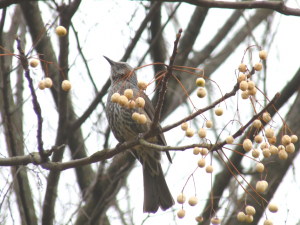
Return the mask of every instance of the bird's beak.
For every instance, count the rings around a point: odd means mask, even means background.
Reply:
[[[105,56],[103,56],[109,63],[111,66],[115,65],[115,62],[112,60]]]

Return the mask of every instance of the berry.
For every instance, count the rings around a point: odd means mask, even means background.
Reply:
[[[45,84],[43,80],[39,82],[38,86],[40,90],[46,89],[45,88]]]
[[[188,202],[190,204],[188,205],[195,206],[198,202],[198,201],[197,197],[191,197]]]
[[[255,85],[253,81],[249,81],[248,84],[248,90],[253,90],[255,87]]]
[[[177,201],[179,204],[183,204],[186,200],[186,197],[184,193],[180,193],[177,197]]]
[[[133,96],[133,90],[131,89],[127,89],[124,91],[124,95],[129,99],[131,99]]]
[[[197,216],[199,217],[195,217],[195,220],[199,223],[203,222],[203,217],[201,216]]]
[[[255,142],[257,143],[261,143],[263,139],[261,135],[256,135],[254,139]]]
[[[299,140],[298,139],[297,135],[292,135],[291,138],[291,142],[293,143],[295,143]]]
[[[240,87],[239,85],[240,90],[245,91],[248,89],[248,83],[246,81],[242,81],[240,84]]]
[[[213,171],[213,166],[209,165],[206,167],[206,172],[208,173],[212,173]]]
[[[256,119],[258,120],[256,120],[253,122],[253,126],[256,128],[260,128],[262,124],[260,120]]]
[[[268,220],[265,220],[263,225],[273,225],[273,222],[272,221],[267,219]]]
[[[202,87],[205,85],[205,80],[202,78],[198,78],[196,81],[197,86]]]
[[[200,148],[196,147],[195,147],[193,151],[194,156],[195,155],[198,155],[200,152]]]
[[[200,154],[203,156],[207,155],[208,150],[205,148],[201,148],[200,150]]]
[[[205,138],[206,136],[206,130],[204,128],[200,128],[202,129],[199,129],[198,134],[200,138]]]
[[[243,142],[243,147],[246,152],[250,151],[252,148],[252,143],[250,139],[245,139]]]
[[[37,59],[31,59],[29,63],[30,66],[34,68],[38,66],[39,64],[39,60]]]
[[[263,50],[262,49],[259,53],[259,58],[263,60],[265,60],[267,57],[267,52]]]
[[[240,76],[239,74],[238,81],[240,83],[243,81],[247,81],[247,76],[245,74],[241,74]]]
[[[274,130],[270,128],[269,128],[265,130],[265,134],[267,138],[272,138],[274,135]]]
[[[182,123],[181,125],[181,129],[185,131],[188,129],[188,124],[186,123]]]
[[[278,210],[278,206],[277,205],[273,203],[269,203],[268,208],[270,212],[276,213]]]
[[[257,92],[257,90],[255,86],[252,90],[248,90],[248,94],[252,96],[255,96]]]
[[[278,148],[276,146],[272,145],[271,145],[269,149],[270,149],[270,153],[273,155],[276,155],[278,152]]]
[[[266,187],[263,181],[258,181],[256,184],[256,190],[261,193],[263,193],[266,189]]]
[[[45,84],[46,89],[47,88],[51,88],[53,84],[53,83],[51,79],[47,77],[48,78],[45,78],[44,82]]]
[[[253,216],[251,215],[246,215],[246,222],[250,223],[253,222]]]
[[[200,99],[201,98],[205,97],[207,93],[205,88],[201,87],[197,90],[197,95]]]
[[[287,156],[287,152],[284,150],[280,150],[278,153],[278,157],[282,160],[286,160],[288,155]]]
[[[216,218],[212,218],[211,221],[211,222],[213,225],[217,225],[220,224],[220,219],[215,217]]]
[[[142,97],[138,97],[135,101],[137,107],[140,108],[144,107],[145,103],[145,101]]]
[[[281,140],[283,145],[287,145],[291,143],[291,138],[287,135],[285,135],[281,138],[283,139]]]
[[[257,71],[260,71],[261,70],[263,66],[262,67],[262,63],[259,62],[254,65],[254,69]]]
[[[221,116],[223,113],[223,109],[221,107],[217,107],[216,109],[215,107],[215,113],[217,116]]]
[[[243,91],[241,94],[242,99],[248,99],[249,97],[248,91]]]
[[[137,121],[139,124],[145,124],[147,120],[146,116],[142,114],[141,114]]]
[[[140,114],[136,112],[132,114],[132,119],[136,121],[139,119],[140,115]]]
[[[135,101],[132,100],[128,102],[128,107],[131,109],[135,108]]]
[[[274,135],[272,138],[268,138],[268,142],[271,144],[275,144],[276,142],[276,137]]]
[[[286,146],[286,152],[289,153],[294,153],[295,149],[295,147],[293,143],[290,143],[290,144]]]
[[[114,103],[119,103],[120,99],[120,94],[118,93],[114,93],[111,97],[111,101]]]
[[[240,72],[245,72],[247,68],[245,64],[243,63],[241,63],[238,68]]]
[[[269,113],[268,112],[264,112],[263,115],[263,119],[267,124],[271,119],[271,117]]]
[[[66,28],[62,26],[58,26],[56,29],[56,31],[55,31],[58,36],[62,37],[66,35],[67,33],[67,32]]]
[[[186,136],[189,137],[193,137],[194,133],[194,130],[192,128],[188,128],[186,131]]]
[[[213,125],[211,120],[207,120],[209,121],[206,121],[206,126],[207,128],[211,128],[212,126]]]
[[[247,215],[252,215],[252,217],[255,213],[255,208],[252,206],[248,205],[247,207],[246,205],[245,211]]]
[[[269,147],[270,146],[266,143],[262,143],[260,147],[261,149],[262,150]]]
[[[65,79],[62,83],[62,89],[65,91],[69,91],[71,89],[71,85],[70,81],[66,80]]]
[[[271,155],[270,150],[268,148],[264,148],[266,149],[263,149],[263,154],[265,158],[269,158]]]
[[[227,144],[232,144],[234,142],[234,138],[231,136],[227,136],[226,141]]]
[[[262,163],[258,163],[256,166],[256,170],[261,173],[264,171],[264,165]]]
[[[205,166],[206,162],[204,158],[201,158],[200,160],[199,158],[198,165],[201,169],[202,168]]]
[[[257,149],[253,149],[252,151],[252,155],[254,158],[258,158],[260,154],[259,150]]]
[[[147,82],[142,80],[138,81],[138,87],[143,90],[146,90],[147,88]]]
[[[123,107],[127,105],[128,104],[128,100],[126,96],[123,95],[121,96],[120,97],[119,105]]]
[[[239,212],[237,215],[237,219],[241,222],[245,221],[246,217],[245,213],[243,212]]]
[[[179,210],[177,214],[178,218],[182,219],[183,217],[184,219],[185,214],[185,210],[181,209],[182,210]]]

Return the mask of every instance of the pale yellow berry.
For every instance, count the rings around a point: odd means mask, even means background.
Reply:
[[[248,89],[248,83],[246,81],[242,81],[240,84],[240,87],[239,85],[240,90],[245,91]]]
[[[264,148],[266,149],[263,149],[263,154],[265,158],[269,158],[271,155],[270,150],[268,148]]]
[[[261,135],[256,135],[254,139],[254,140],[256,143],[260,143],[264,140],[263,139]]]
[[[209,165],[206,167],[206,172],[208,173],[212,173],[213,171],[213,166]]]
[[[186,123],[182,123],[181,125],[181,129],[185,131],[188,129],[188,124]]]
[[[256,166],[256,170],[261,173],[264,171],[264,165],[262,163],[258,163]]]
[[[262,181],[265,186],[265,189],[269,188],[268,187],[268,182],[264,180]]]
[[[278,148],[279,152],[281,150],[285,150],[285,147],[283,145],[279,145]]]
[[[120,94],[118,93],[114,93],[111,97],[111,101],[114,103],[119,103],[120,99]]]
[[[124,95],[129,99],[131,99],[133,96],[133,90],[131,89],[127,89],[124,91]]]
[[[135,101],[132,100],[128,102],[128,107],[131,109],[135,108]]]
[[[258,158],[260,154],[259,150],[257,149],[253,149],[252,151],[252,155],[254,158]]]
[[[198,78],[196,81],[197,86],[202,87],[205,85],[205,80],[202,78]]]
[[[146,116],[142,114],[141,114],[137,121],[139,124],[145,124],[147,120]]]
[[[223,109],[221,107],[217,107],[216,109],[215,107],[215,113],[218,117],[219,116],[223,115]]]
[[[269,147],[268,143],[262,143],[260,147],[261,149],[262,150],[266,148],[270,148]]]
[[[267,57],[267,52],[263,50],[262,49],[259,53],[259,58],[263,60],[265,60]]]
[[[253,90],[255,86],[255,83],[253,81],[249,81],[248,84],[248,90]]]
[[[237,215],[237,219],[241,222],[245,221],[246,217],[245,213],[243,212],[239,212]]]
[[[207,93],[205,88],[201,87],[197,90],[197,95],[200,99],[201,98],[205,97]]]
[[[56,31],[55,31],[58,36],[62,37],[66,35],[67,33],[67,32],[66,28],[62,26],[58,26],[56,29]]]
[[[265,220],[263,225],[273,225],[273,222],[271,220],[267,219],[268,220]]]
[[[46,89],[45,88],[45,84],[43,80],[39,82],[38,86],[40,90]]]
[[[143,90],[146,90],[147,88],[147,82],[142,80],[138,81],[138,87]]]
[[[144,107],[145,105],[145,101],[142,97],[138,97],[135,101],[137,107],[140,108]]]
[[[241,95],[242,99],[248,99],[249,97],[248,91],[242,91]]]
[[[206,130],[204,128],[200,128],[198,131],[198,134],[200,138],[205,138],[206,136]]]
[[[264,183],[265,182],[259,181],[256,183],[256,190],[261,193],[263,193],[266,189],[266,187]]]
[[[252,90],[248,90],[248,94],[252,96],[255,96],[257,92],[257,90],[255,86]]]
[[[238,68],[240,72],[245,72],[247,69],[246,65],[243,63],[241,63]]]
[[[247,81],[247,76],[245,74],[241,74],[240,76],[239,74],[238,81],[240,83],[243,81]]]
[[[281,138],[283,139],[281,140],[283,145],[287,145],[291,143],[291,138],[287,135],[285,135]]]
[[[278,153],[278,157],[282,160],[286,160],[288,156],[286,151],[284,150],[280,150]]]
[[[206,126],[207,128],[211,128],[213,124],[211,120],[207,120],[209,121],[206,121]]]
[[[246,222],[250,223],[253,222],[253,216],[251,215],[246,215]]]
[[[270,153],[273,155],[276,155],[278,152],[278,148],[276,146],[272,145],[271,145],[269,149],[270,149]]]
[[[267,124],[271,119],[271,117],[269,113],[268,112],[264,112],[263,115],[263,119]]]
[[[135,111],[132,115],[132,119],[136,121],[138,121],[138,120],[140,116],[140,114],[136,112]]]
[[[34,58],[30,60],[29,65],[34,68],[38,66],[39,64],[39,60],[38,59],[34,59]]]
[[[252,215],[252,217],[255,213],[255,208],[252,206],[248,205],[247,207],[246,205],[245,211],[247,215]]]
[[[190,204],[188,205],[195,206],[198,202],[198,201],[197,197],[193,196],[194,197],[190,197],[188,203]]]
[[[183,204],[186,200],[186,197],[184,193],[180,193],[177,197],[177,201],[179,204]]]
[[[254,69],[257,71],[260,71],[261,70],[263,66],[262,63],[259,62],[254,65]]]
[[[293,143],[291,143],[287,145],[286,148],[286,152],[289,153],[294,153],[295,149],[295,147]]]
[[[213,225],[217,225],[220,224],[220,219],[215,217],[216,218],[212,218],[211,221],[211,222]]]
[[[185,210],[182,209],[178,211],[177,215],[179,219],[180,219],[184,218],[185,214]]]
[[[123,107],[127,105],[128,104],[128,100],[126,96],[123,95],[121,96],[120,97],[119,105]]]
[[[198,166],[201,168],[205,167],[206,163],[206,162],[204,158],[202,158],[198,160]]]
[[[250,151],[252,148],[252,143],[250,139],[245,139],[243,142],[243,147],[246,152]]]
[[[71,89],[71,85],[70,81],[66,80],[65,79],[62,83],[62,89],[65,91],[69,91]]]
[[[207,155],[208,151],[206,148],[201,148],[200,150],[200,154],[203,156]]]
[[[203,220],[204,220],[202,216],[199,216],[195,217],[195,220],[199,223],[203,222]]]
[[[277,205],[273,203],[269,203],[268,208],[270,212],[275,213],[278,211],[278,206]]]
[[[48,78],[45,78],[44,82],[45,84],[46,89],[47,88],[51,88],[53,84],[53,83],[51,79],[47,77]]]
[[[186,136],[189,137],[193,137],[194,133],[194,130],[192,128],[188,128],[186,131]]]
[[[234,142],[234,138],[231,136],[227,136],[226,141],[227,144],[232,144]]]
[[[196,147],[193,149],[193,153],[194,155],[198,155],[200,152],[200,148]]]
[[[270,128],[269,128],[265,130],[265,134],[267,138],[272,138],[274,135],[274,130]]]
[[[268,138],[268,142],[271,144],[275,144],[276,142],[276,137],[274,136],[270,138]]]
[[[254,119],[253,126],[256,128],[260,128],[262,124],[260,120],[256,119],[255,121]]]
[[[299,140],[298,139],[297,135],[292,135],[291,138],[291,142],[293,143],[295,143]]]

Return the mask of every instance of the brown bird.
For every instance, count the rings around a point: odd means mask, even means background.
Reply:
[[[111,64],[111,87],[109,91],[106,106],[106,115],[111,129],[115,137],[120,143],[132,140],[139,134],[148,131],[154,116],[155,110],[150,100],[144,92],[139,90],[136,74],[134,73],[129,77],[123,78],[130,73],[133,69],[130,65],[124,62],[115,62],[104,56],[104,58]],[[160,162],[161,158],[161,152],[153,148],[149,148],[144,146],[139,145],[130,150],[133,154],[140,162],[143,166],[144,194],[144,204],[143,211],[155,213],[159,207],[163,210],[166,210],[174,205],[174,200],[166,183]],[[144,109],[139,108],[130,109],[127,107],[121,107],[118,103],[114,103],[110,100],[112,95],[117,92],[121,95],[123,95],[126,89],[132,89],[135,97],[139,96],[144,98],[145,102],[145,106]],[[147,120],[145,124],[139,124],[132,119],[132,114],[137,111],[146,116]],[[157,136],[149,139],[146,141],[160,145],[166,145],[165,135],[161,134]],[[172,161],[169,152],[166,152],[169,160],[172,164]]]

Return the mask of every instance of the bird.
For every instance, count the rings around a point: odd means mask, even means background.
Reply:
[[[150,130],[151,122],[154,117],[155,110],[150,100],[143,90],[139,90],[136,73],[134,71],[131,76],[128,76],[133,69],[127,62],[116,62],[105,56],[103,57],[107,60],[111,67],[111,86],[108,92],[108,96],[105,110],[109,125],[116,139],[121,143],[135,139],[140,134]],[[174,200],[167,185],[160,162],[161,158],[161,152],[154,148],[144,147],[146,146],[138,145],[130,149],[131,152],[142,165],[143,169],[144,199],[143,213],[156,213],[159,207],[164,211],[175,205]],[[145,101],[144,109],[137,109],[137,107],[131,109],[128,107],[121,107],[118,103],[114,103],[110,100],[112,95],[117,92],[122,96],[126,89],[132,89],[134,98],[138,96],[143,97]],[[159,145],[167,145],[163,132],[157,136],[149,139],[146,141]],[[145,115],[147,119],[145,124],[140,124],[132,119],[132,114],[137,111]],[[167,150],[166,154],[171,164],[172,162],[169,152]]]

